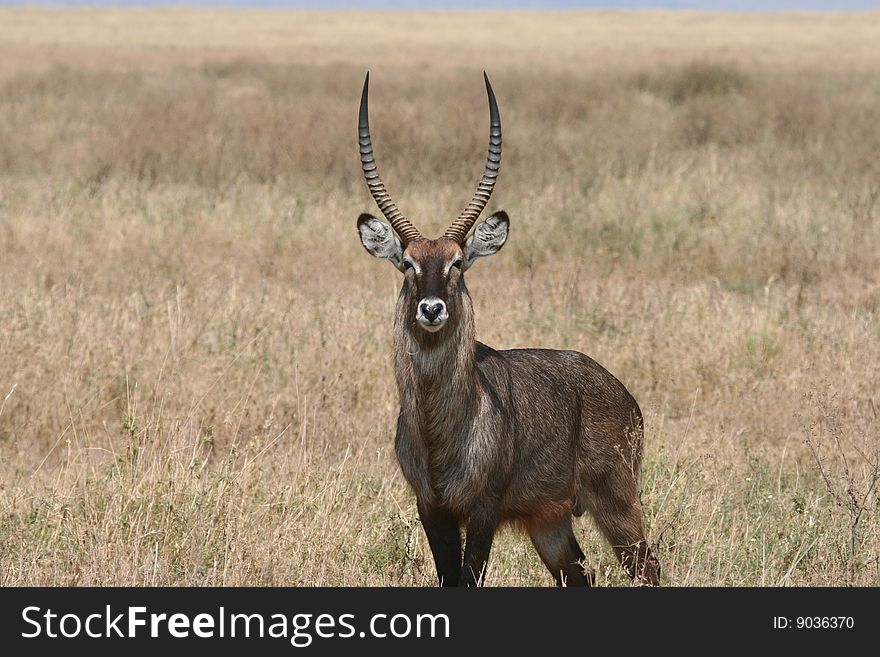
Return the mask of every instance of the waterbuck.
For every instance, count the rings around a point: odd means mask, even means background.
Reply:
[[[464,274],[479,258],[497,253],[507,241],[510,220],[504,211],[495,212],[468,234],[487,204],[499,172],[502,145],[500,117],[494,92],[484,71],[490,114],[489,157],[474,197],[440,239],[428,239],[399,211],[379,176],[373,153],[368,118],[369,72],[364,81],[359,114],[359,142],[362,167],[368,188],[388,222],[364,213],[356,221],[362,244],[371,255],[390,261],[404,276],[396,307],[393,334],[394,369],[400,398],[395,447],[403,474],[414,491],[441,585],[482,585],[495,531],[504,523],[516,524],[528,533],[540,557],[559,585],[591,585],[594,577],[583,565],[584,555],[572,530],[572,518],[588,510],[630,576],[658,585],[660,568],[644,537],[638,486],[642,448],[642,419],[639,406],[621,382],[592,359],[578,352],[543,349],[496,350],[475,340],[474,313]],[[462,526],[467,534],[462,555]]]

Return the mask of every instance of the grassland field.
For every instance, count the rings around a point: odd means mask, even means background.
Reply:
[[[683,12],[318,12],[186,9],[53,9],[0,7],[0,585],[433,585],[431,554],[392,449],[397,403],[391,368],[391,321],[399,274],[365,254],[354,229],[358,213],[376,210],[360,176],[355,127],[360,84],[370,69],[372,134],[383,178],[400,207],[428,234],[440,233],[470,197],[484,162],[488,127],[481,70],[491,74],[504,124],[504,160],[490,209],[507,209],[513,225],[506,249],[467,272],[481,340],[498,348],[529,346],[578,349],[594,357],[627,384],[645,413],[647,447],[641,485],[647,528],[669,586],[880,585],[880,156],[880,13],[706,14]],[[489,585],[549,585],[551,581],[526,538],[508,531],[496,537],[488,578]],[[576,530],[601,585],[628,585],[609,548],[587,519]]]

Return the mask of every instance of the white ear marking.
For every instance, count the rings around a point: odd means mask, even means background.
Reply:
[[[469,268],[477,258],[492,255],[501,249],[507,240],[509,229],[509,218],[505,212],[500,211],[479,224],[465,244],[463,249],[465,256],[463,264],[464,269]]]
[[[402,271],[402,246],[399,239],[389,224],[370,215],[363,214],[358,220],[357,224],[362,244],[367,251],[375,257],[388,260],[397,268]]]

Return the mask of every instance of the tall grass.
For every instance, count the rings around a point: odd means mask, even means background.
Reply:
[[[747,17],[682,14],[534,14],[526,31],[521,13],[507,16],[496,42],[468,42],[461,54],[429,58],[449,26],[482,35],[463,15],[356,15],[166,10],[131,14],[110,10],[74,12],[3,9],[9,29],[0,38],[0,336],[0,584],[432,584],[433,567],[411,496],[398,472],[392,447],[396,402],[390,367],[390,325],[398,275],[362,252],[353,226],[359,212],[373,210],[358,167],[354,123],[363,71],[373,66],[371,121],[382,176],[401,208],[428,234],[441,231],[469,198],[484,161],[487,118],[479,72],[487,59],[506,129],[503,171],[491,205],[509,210],[513,234],[503,253],[468,272],[480,339],[496,347],[537,346],[578,349],[595,357],[626,383],[646,412],[647,444],[642,496],[667,583],[675,585],[875,585],[880,584],[877,385],[880,359],[880,51],[864,18],[776,16],[764,23]],[[529,541],[504,532],[493,549],[490,584],[549,584]],[[602,584],[624,584],[612,555],[588,521],[576,526]],[[355,47],[351,34],[381,29],[372,56]],[[565,35],[578,26],[597,37],[579,51]],[[850,49],[838,59],[820,57],[849,36]],[[298,38],[279,43],[272,24]],[[630,47],[622,66],[616,33]]]

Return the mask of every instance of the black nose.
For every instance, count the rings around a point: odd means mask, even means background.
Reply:
[[[442,310],[443,304],[439,302],[432,303],[422,303],[420,307],[422,314],[428,321],[433,322],[438,317]]]

